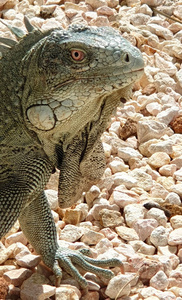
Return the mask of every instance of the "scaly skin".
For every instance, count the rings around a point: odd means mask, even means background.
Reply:
[[[44,33],[33,29],[25,18],[25,24],[30,34],[22,38],[23,33],[16,33],[20,41],[17,43],[0,39],[2,43],[9,44],[8,48],[3,50],[0,62],[0,157],[1,161],[0,178],[0,237],[6,234],[18,218],[27,238],[35,249],[41,256],[45,264],[52,269],[57,278],[61,279],[61,267],[78,280],[82,288],[87,287],[87,282],[79,273],[74,264],[79,265],[84,269],[99,275],[103,275],[109,278],[113,276],[112,272],[100,267],[121,265],[121,261],[115,258],[104,261],[100,261],[92,259],[79,252],[66,249],[60,249],[57,242],[55,226],[47,200],[44,194],[44,188],[55,166],[61,170],[58,191],[60,207],[69,207],[78,200],[84,190],[85,191],[102,176],[105,166],[104,154],[100,138],[114,109],[130,96],[133,83],[140,78],[143,72],[143,61],[140,52],[111,28],[90,28],[76,25],[64,30],[60,28],[50,30]]]

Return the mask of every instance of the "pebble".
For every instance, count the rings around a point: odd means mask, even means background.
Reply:
[[[148,211],[147,212],[146,217],[149,219],[155,219],[158,223],[160,225],[164,227],[166,227],[167,223],[167,218],[164,212],[164,211],[154,207],[155,208],[152,208]]]
[[[0,244],[0,276],[6,274],[8,282],[14,282],[17,286],[9,283],[8,299],[21,299],[25,300],[54,298],[59,299],[113,299],[124,286],[118,299],[135,300],[142,299],[155,300],[172,299],[182,300],[182,278],[181,274],[182,250],[181,232],[182,224],[181,215],[175,215],[168,220],[163,211],[153,207],[149,212],[142,205],[151,200],[161,204],[165,202],[181,207],[182,189],[182,113],[181,109],[182,101],[182,75],[180,62],[182,58],[182,25],[177,22],[172,22],[160,14],[154,15],[150,5],[173,17],[181,18],[181,1],[143,0],[127,0],[124,6],[119,0],[92,0],[80,1],[72,0],[68,1],[50,0],[23,1],[11,0],[0,0],[1,13],[0,18],[7,20],[8,24],[24,29],[23,18],[25,14],[31,19],[32,24],[43,30],[48,30],[53,27],[61,26],[65,28],[71,23],[80,23],[87,26],[113,26],[142,51],[145,64],[145,71],[141,81],[135,84],[133,96],[124,106],[118,108],[102,138],[107,166],[103,177],[97,185],[91,187],[89,191],[84,193],[79,205],[60,212],[61,221],[59,221],[57,188],[59,172],[55,173],[46,187],[46,193],[60,238],[58,242],[60,246],[67,247],[77,250],[86,246],[91,249],[93,256],[103,259],[117,257],[123,262],[125,273],[121,275],[120,267],[113,268],[115,275],[108,284],[108,280],[100,280],[94,275],[84,275],[88,282],[88,291],[85,295],[81,295],[78,284],[63,277],[61,287],[55,288],[49,281],[50,272],[46,271],[39,266],[40,257],[30,253],[34,251],[22,233],[18,221],[13,227]],[[1,36],[12,38],[12,33],[0,22]],[[42,270],[47,277],[38,274]],[[140,274],[139,282],[136,272]],[[2,288],[0,280],[0,297]],[[32,275],[32,267],[36,273]],[[129,282],[132,277],[136,278]]]
[[[169,234],[168,243],[170,245],[178,245],[182,244],[182,228],[179,228],[175,229]]]
[[[96,245],[104,236],[103,234],[96,232],[92,230],[89,230],[87,233],[83,234],[82,238],[81,236],[81,242],[82,242],[88,245]]]
[[[165,227],[161,226],[159,226],[153,230],[150,236],[150,240],[152,244],[156,247],[161,246],[166,246],[168,243],[168,238],[169,234]]]
[[[126,162],[128,162],[130,158],[136,157],[134,158],[140,158],[141,160],[142,156],[139,152],[139,151],[134,149],[130,147],[124,147],[122,148],[118,148],[118,156]]]
[[[154,255],[156,249],[153,245],[149,245],[140,240],[141,241],[131,241],[129,242],[132,246],[135,251],[135,252],[144,254],[145,255]]]
[[[25,236],[22,231],[18,232],[17,232],[7,237],[6,240],[5,244],[7,248],[10,245],[14,244],[12,243],[21,242],[23,245],[27,245],[28,242],[26,237]]]
[[[51,189],[47,189],[46,191],[45,189],[45,193],[47,197],[48,201],[49,204],[51,209],[54,210],[55,210],[59,207],[58,200],[58,195],[57,191]]]
[[[25,268],[21,268],[19,269],[11,270],[4,273],[3,278],[4,276],[4,279],[15,286],[21,286],[21,285],[25,280],[31,276],[33,272],[32,271]]]
[[[64,240],[70,242],[74,242],[81,238],[81,237],[83,234],[83,233],[82,229],[76,226],[69,224],[65,226],[63,230],[62,228],[59,238],[62,240]]]
[[[168,165],[163,165],[163,166],[159,168],[159,173],[163,176],[173,176],[176,170],[177,169],[175,164],[166,164]]]
[[[179,195],[179,197],[182,197],[182,183],[178,183],[174,184],[173,187],[172,185],[170,189],[171,191],[172,192],[173,192]]]
[[[75,300],[79,300],[81,296],[81,294],[77,287],[69,285],[63,284],[61,284],[61,286],[57,288],[56,289],[55,295],[56,299],[56,300],[60,300],[65,299],[65,300],[70,299]]]
[[[124,172],[128,171],[129,168],[128,165],[125,164],[124,161],[118,158],[116,161],[116,159],[111,162],[110,162],[109,166],[111,169],[113,174],[117,173],[118,172]]]
[[[129,277],[126,275],[121,274],[121,275],[116,276],[110,280],[105,292],[106,295],[112,299],[116,297],[118,295],[119,297],[124,296],[128,296],[130,294],[131,288],[131,284],[127,282],[129,282]],[[119,291],[122,290],[121,292]],[[118,294],[119,292],[119,296]]]
[[[153,120],[142,120],[144,121],[139,121],[137,124],[137,134],[139,143],[143,143],[151,139],[158,139],[162,137],[166,132],[166,125],[160,122]]]
[[[175,229],[182,227],[182,215],[178,215],[174,216],[171,218],[170,219],[171,226]]]
[[[121,184],[125,185],[125,187],[129,189],[133,187],[137,186],[137,180],[132,176],[131,175],[124,172],[117,172],[119,173],[115,173],[113,177],[114,181],[114,185],[123,185]]]
[[[179,109],[177,106],[175,107],[167,108],[167,109],[162,111],[158,113],[157,118],[160,122],[165,124],[168,125],[169,125],[169,124],[174,118],[178,113]]]
[[[164,152],[155,152],[155,153],[151,155],[151,156],[148,160],[148,162],[151,166],[155,168],[159,168],[163,166],[164,165],[169,164],[170,160],[170,158],[168,154]]]
[[[45,276],[35,273],[36,274],[31,274],[33,275],[22,283],[21,289],[20,296],[22,300],[26,300],[39,299],[45,300],[50,297],[54,296],[56,292],[56,287],[52,286],[48,283],[50,283],[49,281]]]
[[[122,217],[120,212],[116,211],[114,211],[106,209],[102,209],[99,213],[100,218],[100,222],[103,227],[112,227],[110,228],[117,226],[118,226],[124,223],[124,218]]]
[[[161,270],[157,272],[150,280],[150,286],[151,286],[159,290],[164,290],[168,287],[169,281],[165,273]]]
[[[110,201],[111,201],[117,205],[121,208],[122,208],[130,204],[134,204],[136,202],[136,198],[125,193],[120,191],[115,190],[114,192],[113,190],[112,196],[111,194]]]
[[[153,183],[152,176],[148,174],[140,169],[136,169],[138,168],[135,169],[130,172],[130,174],[133,178],[137,180],[137,186],[141,188],[146,191],[150,191],[153,185]]]
[[[149,237],[152,232],[158,225],[158,224],[157,220],[153,219],[138,219],[134,224],[134,228],[138,235],[140,240],[143,241],[144,241]]]
[[[116,231],[118,234],[122,239],[127,241],[138,240],[139,238],[136,232],[133,228],[129,228],[124,226],[118,226],[120,227],[116,227]]]
[[[15,258],[18,265],[25,268],[34,268],[39,264],[41,260],[40,256],[35,255],[31,254],[24,255],[24,252],[22,256],[21,253],[21,251]]]
[[[134,203],[136,204],[130,204],[124,207],[124,215],[127,226],[132,227],[138,219],[143,219],[145,214],[145,209],[142,204],[138,204]]]
[[[173,142],[169,139],[163,141],[162,140],[153,144],[150,144],[149,147],[148,151],[152,154],[156,152],[164,152],[170,155],[173,151]]]

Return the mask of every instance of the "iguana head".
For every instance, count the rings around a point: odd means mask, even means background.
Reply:
[[[23,33],[15,33],[22,39],[16,46],[12,40],[11,57],[19,58],[20,65],[17,71],[21,72],[24,79],[23,92],[21,104],[27,126],[36,132],[47,131],[51,131],[67,122],[73,118],[77,119],[87,109],[89,115],[84,117],[89,118],[101,104],[100,97],[111,94],[117,90],[121,90],[120,97],[127,98],[131,88],[132,83],[141,77],[144,66],[142,56],[139,50],[133,46],[116,31],[109,27],[87,27],[80,25],[72,25],[66,31],[61,28],[53,29],[43,33],[32,26],[25,17],[25,24],[30,33],[22,38]]]
[[[134,47],[112,28],[93,28],[74,25],[67,30],[57,29],[54,30],[32,47],[27,55],[24,57],[25,65],[24,73],[28,79],[30,93],[28,98],[24,99],[26,116],[31,125],[40,130],[49,131],[61,125],[66,122],[75,115],[77,119],[81,111],[86,108],[92,110],[92,106],[99,104],[98,99],[103,95],[107,95],[129,86],[139,78],[143,72],[143,60],[141,54],[138,49]]]

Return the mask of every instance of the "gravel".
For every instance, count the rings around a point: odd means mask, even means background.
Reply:
[[[88,293],[81,296],[78,284],[64,273],[61,288],[53,288],[53,278],[52,273],[39,263],[31,246],[22,233],[18,221],[0,244],[0,276],[4,275],[4,279],[0,278],[0,295],[4,298],[9,286],[8,299],[54,299],[56,294],[56,299],[113,299],[117,297],[125,300],[154,299],[182,299],[182,218],[179,214],[180,210],[170,219],[165,215],[165,211],[155,207],[148,210],[142,206],[148,202],[161,204],[165,202],[175,206],[181,206],[182,186],[182,117],[182,2],[169,0],[88,0],[84,1],[76,0],[65,1],[61,0],[0,0],[0,18],[4,19],[7,23],[23,29],[23,16],[26,14],[34,25],[44,30],[54,27],[62,26],[66,28],[70,23],[80,23],[95,26],[112,26],[120,31],[122,35],[141,50],[145,63],[145,72],[140,82],[135,84],[133,96],[123,107],[119,107],[107,131],[103,134],[102,139],[106,156],[107,166],[103,177],[99,185],[92,187],[80,200],[78,206],[72,209],[59,210],[57,199],[57,185],[58,171],[51,179],[47,186],[47,195],[49,199],[60,240],[59,243],[72,249],[89,248],[94,257],[100,255],[104,258],[120,257],[123,262],[123,270],[117,267],[113,269],[116,276],[109,281],[102,279],[88,273],[84,276],[89,279]],[[13,38],[12,33],[0,22],[0,33],[2,37]],[[20,266],[20,257],[24,267]],[[28,268],[33,264],[34,268]]]

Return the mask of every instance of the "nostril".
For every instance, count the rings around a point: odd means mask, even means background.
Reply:
[[[124,61],[128,63],[129,61],[130,63],[130,58],[128,53],[126,53],[124,57]]]

